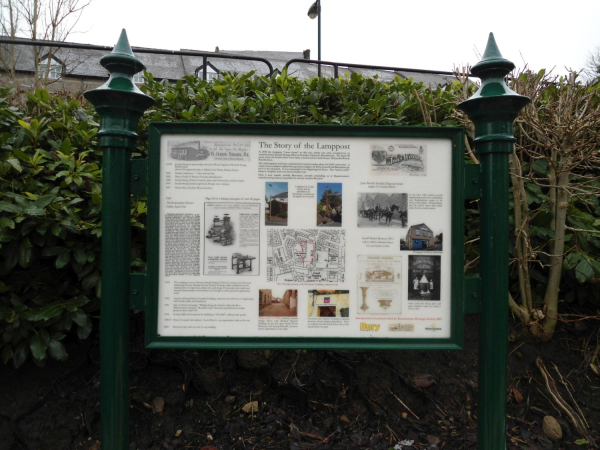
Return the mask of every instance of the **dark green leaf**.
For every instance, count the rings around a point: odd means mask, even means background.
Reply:
[[[0,217],[0,227],[3,228],[7,228],[14,229],[15,227],[15,222],[11,219],[7,217]]]
[[[30,347],[33,357],[39,360],[43,360],[46,356],[46,351],[48,346],[45,340],[39,332],[34,334],[31,338],[30,343]]]
[[[86,315],[86,320],[84,325],[82,326],[78,326],[77,331],[78,337],[81,339],[86,339],[90,334],[92,330],[92,322],[88,315],[87,317]]]
[[[88,317],[85,312],[80,309],[78,309],[74,312],[70,314],[73,320],[76,324],[80,326],[84,326]]]
[[[25,268],[27,268],[31,262],[33,254],[32,248],[27,246],[22,243],[19,248],[18,262],[20,267]]]
[[[56,301],[42,308],[39,312],[40,318],[47,320],[51,319],[58,316],[63,312],[65,308],[59,301]]]
[[[584,283],[594,276],[594,271],[591,265],[586,259],[582,259],[578,264],[575,270],[576,277],[579,282]]]
[[[13,363],[15,368],[20,367],[26,360],[29,353],[29,347],[24,340],[18,344],[13,356]]]
[[[51,340],[49,344],[50,353],[51,357],[55,359],[60,361],[64,361],[68,359],[68,355],[63,344],[57,340]]]
[[[19,172],[22,172],[22,168],[20,163],[18,159],[12,158],[10,159],[7,160],[7,161],[13,168]]]
[[[73,250],[73,255],[76,261],[81,265],[85,265],[87,262],[87,256],[85,252],[82,250],[77,248]]]
[[[56,260],[55,264],[58,269],[62,268],[67,265],[70,261],[71,252],[66,252],[61,254],[60,254]]]
[[[82,283],[81,281],[82,287],[83,289],[87,291],[92,289],[95,288],[100,279],[100,275],[97,271],[83,278]]]
[[[12,346],[9,344],[5,344],[2,348],[2,363],[6,365],[13,357],[13,353]]]

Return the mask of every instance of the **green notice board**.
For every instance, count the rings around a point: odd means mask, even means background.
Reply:
[[[153,123],[149,128],[148,189],[148,255],[146,325],[146,343],[149,347],[178,348],[305,348],[390,349],[461,349],[463,337],[464,194],[463,179],[464,130],[455,128]]]

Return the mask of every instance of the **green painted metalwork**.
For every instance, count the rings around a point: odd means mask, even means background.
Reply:
[[[146,159],[138,158],[136,159],[131,159],[131,195],[146,195],[147,178]]]
[[[220,349],[243,348],[301,348],[328,349],[335,348],[361,350],[366,349],[396,349],[457,350],[462,348],[464,329],[464,274],[464,206],[465,202],[464,187],[464,132],[463,128],[439,127],[417,127],[367,126],[238,124],[215,123],[151,123],[149,129],[147,251],[147,304],[145,312],[146,328],[146,346],[150,348],[201,348]],[[451,259],[451,337],[436,339],[380,338],[312,338],[216,337],[166,337],[157,335],[158,317],[158,299],[160,219],[159,215],[160,199],[160,142],[162,134],[193,134],[271,136],[373,137],[449,139],[452,144],[452,194],[452,232],[450,244]]]
[[[481,176],[479,164],[465,164],[465,187],[464,185],[465,192],[465,200],[475,200],[481,198],[481,185],[480,180]]]
[[[110,71],[110,78],[103,86],[83,94],[95,107],[101,118],[101,124],[99,145],[103,148],[103,185],[102,286],[101,333],[101,436],[103,449],[124,450],[129,448],[129,381],[128,372],[129,316],[130,229],[130,151],[135,148],[137,124],[144,111],[154,103],[153,99],[140,92],[132,81],[132,76],[144,68],[141,62],[134,57],[128,42],[124,29],[112,53],[103,57],[100,63]]]
[[[130,276],[130,308],[134,310],[144,310],[146,306],[146,294],[145,289],[147,281],[145,273],[132,273]]]
[[[465,313],[470,314],[479,313],[481,308],[481,280],[479,276],[470,276],[465,278]]]
[[[481,182],[481,280],[482,290],[479,367],[478,448],[488,450],[504,450],[506,446],[506,403],[508,344],[508,309],[509,195],[509,156],[514,150],[513,122],[519,111],[531,100],[514,92],[506,85],[504,79],[515,65],[502,57],[491,32],[482,60],[471,69],[472,74],[481,79],[481,87],[471,98],[460,104],[459,108],[466,112],[474,123],[476,132],[475,147],[480,156]]]

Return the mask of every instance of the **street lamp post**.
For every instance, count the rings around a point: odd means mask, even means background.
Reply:
[[[321,9],[320,0],[316,0],[310,7],[308,12],[308,16],[312,19],[318,18],[318,62],[319,60],[318,69],[318,77],[321,77],[321,63],[320,65],[321,57]]]

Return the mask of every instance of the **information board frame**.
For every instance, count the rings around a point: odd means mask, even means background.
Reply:
[[[410,350],[462,350],[464,330],[464,226],[465,204],[464,167],[464,129],[453,127],[346,126],[322,125],[237,124],[217,123],[151,123],[149,127],[149,153],[147,161],[148,210],[147,215],[147,266],[145,291],[147,300],[145,311],[145,345],[149,348],[239,349],[244,348],[262,349],[266,348],[341,349]],[[259,337],[255,336],[235,337],[163,336],[158,334],[159,280],[160,261],[159,257],[161,184],[161,139],[162,135],[196,135],[288,137],[388,138],[440,139],[449,141],[451,150],[451,230],[450,243],[451,261],[450,336],[446,338],[312,337]]]

